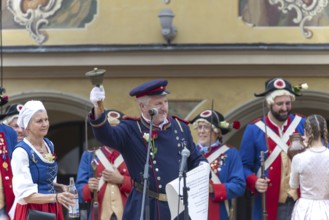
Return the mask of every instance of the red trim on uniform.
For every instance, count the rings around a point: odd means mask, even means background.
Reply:
[[[246,184],[248,189],[253,193],[257,192],[256,191],[255,186],[255,184],[258,178],[255,174],[253,174],[249,175],[246,179]]]
[[[181,118],[177,116],[172,116],[172,118],[177,119],[180,121],[185,122],[183,123],[188,124],[191,123],[187,120]]]
[[[262,120],[262,118],[258,118],[254,120],[250,123],[253,124],[257,123],[257,122]]]
[[[211,196],[212,195],[209,195],[208,208],[208,220],[219,220],[220,218],[220,204],[218,203],[213,202]]]
[[[139,117],[137,117],[125,115],[122,117],[122,119],[127,120],[139,121],[141,118]]]
[[[4,168],[0,169],[2,181],[3,191],[5,198],[5,202],[6,212],[7,214],[10,210],[13,204],[15,199],[12,187],[12,178],[13,178],[10,161],[10,156],[9,158],[7,143],[6,138],[4,132],[0,132],[0,137],[1,137],[3,141],[0,145],[1,154],[0,155],[0,165]]]
[[[226,188],[224,184],[212,184],[214,192],[214,196],[213,201],[216,202],[222,202],[226,200],[227,199]]]
[[[139,98],[145,96],[154,92],[160,91],[164,91],[166,88],[166,86],[161,86],[156,88],[155,88],[151,90],[149,90],[145,92],[135,96],[137,97],[135,98]]]
[[[85,184],[82,189],[82,197],[84,201],[88,201],[88,202],[92,200],[92,193],[89,188],[88,185],[89,184]]]

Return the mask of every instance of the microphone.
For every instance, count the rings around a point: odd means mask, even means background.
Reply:
[[[186,148],[184,148],[181,153],[182,156],[179,170],[179,179],[183,176],[183,172],[185,171],[187,163],[187,160],[190,155],[190,151]]]
[[[150,116],[154,116],[158,114],[158,109],[157,108],[153,108],[149,110],[149,114]]]

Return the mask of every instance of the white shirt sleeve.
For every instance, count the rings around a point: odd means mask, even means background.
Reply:
[[[19,147],[14,150],[12,156],[11,165],[13,176],[12,182],[13,186],[13,191],[15,196],[15,200],[18,203],[22,204],[26,204],[24,198],[29,196],[34,193],[38,192],[38,185],[33,183],[32,178],[29,167],[29,160],[27,152],[22,148]]]
[[[290,179],[289,184],[292,189],[298,189],[299,187],[299,173],[300,175],[299,168],[300,154],[296,154],[293,158],[292,160],[291,167]]]

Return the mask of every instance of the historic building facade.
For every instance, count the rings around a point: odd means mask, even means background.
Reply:
[[[85,118],[92,105],[89,100],[89,95],[92,85],[85,73],[97,68],[106,70],[103,83],[107,96],[105,102],[105,107],[117,109],[128,115],[138,115],[138,110],[133,98],[129,97],[128,92],[137,85],[147,80],[158,78],[166,78],[169,82],[170,99],[172,113],[190,119],[200,110],[211,107],[223,113],[228,120],[240,120],[242,128],[229,134],[224,140],[238,148],[244,125],[263,114],[263,101],[254,97],[254,93],[260,92],[264,90],[266,80],[275,77],[285,77],[294,84],[305,82],[309,83],[309,88],[295,103],[294,111],[307,115],[311,113],[318,113],[328,117],[329,113],[329,99],[328,76],[329,64],[328,45],[328,28],[324,26],[312,26],[306,29],[299,24],[290,27],[256,26],[242,15],[246,4],[235,0],[223,6],[221,1],[201,1],[179,0],[166,1],[156,0],[128,1],[112,0],[76,0],[64,2],[63,0],[25,1],[8,0],[9,5],[3,0],[1,67],[1,79],[11,103],[22,103],[31,99],[42,100],[49,112],[51,127],[49,134],[54,142],[60,158],[60,172],[65,179],[67,175],[75,175],[80,156],[87,145],[97,145],[90,131],[86,139]],[[161,28],[159,14],[170,15],[174,14],[172,28]],[[311,37],[304,32],[311,32]]]

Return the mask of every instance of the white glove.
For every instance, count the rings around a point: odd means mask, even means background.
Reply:
[[[92,104],[96,107],[98,106],[97,102],[100,101],[104,101],[105,99],[105,91],[103,85],[102,85],[98,87],[95,87],[91,90],[90,95],[90,100]]]

